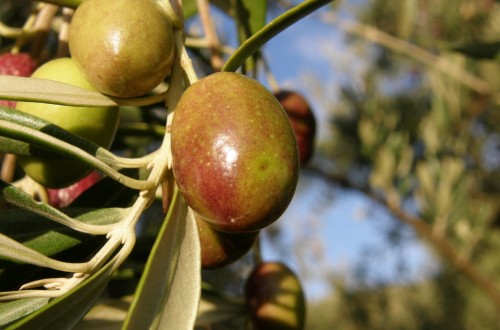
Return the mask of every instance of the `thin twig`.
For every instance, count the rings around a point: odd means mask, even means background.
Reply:
[[[68,44],[70,23],[74,10],[71,8],[64,7],[63,10],[63,19],[61,27],[59,33],[58,47],[57,52],[57,57],[64,57],[68,56],[69,52]]]
[[[220,44],[218,36],[215,28],[210,10],[210,5],[208,0],[197,0],[197,5],[199,14],[203,28],[211,53],[211,59],[210,57],[212,68],[216,71],[220,71],[223,66],[223,62],[220,51]]]
[[[12,154],[5,154],[2,162],[2,166],[0,174],[0,179],[6,182],[12,182],[14,175],[16,160],[16,156]]]
[[[56,14],[59,8],[58,6],[50,4],[44,4],[44,6],[40,9],[33,27],[33,41],[31,47],[31,55],[36,58],[39,58],[46,44],[47,39],[52,25],[52,21]]]

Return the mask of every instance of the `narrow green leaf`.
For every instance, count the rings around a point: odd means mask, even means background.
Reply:
[[[91,91],[64,83],[45,79],[20,77],[16,76],[0,75],[0,97],[7,100],[28,101],[44,103],[49,103],[65,105],[96,106],[112,106],[117,105],[112,99],[98,92]]]
[[[191,330],[194,325],[200,294],[201,272],[199,240],[193,214],[188,208],[180,193],[176,190],[169,211],[153,247],[130,310],[125,321],[124,329],[160,329]]]
[[[237,0],[235,3],[235,11],[239,38],[241,44],[265,26],[267,9],[267,0]],[[255,70],[258,54],[256,51],[247,61],[247,70]]]
[[[85,241],[92,239],[93,236],[76,232],[65,226],[53,222],[41,216],[25,210],[19,209],[13,209],[0,212],[0,233],[5,235],[19,242],[23,243],[23,245],[47,256],[51,256],[67,250]],[[107,225],[116,223],[124,218],[129,209],[113,208],[107,209],[65,209],[65,213],[75,217],[79,221],[83,222],[90,225]],[[2,261],[0,257],[0,266],[2,266]]]
[[[149,105],[163,101],[164,95],[163,96],[164,88],[160,88],[153,95],[149,95],[136,98],[123,99],[110,97],[95,91],[91,91],[68,84],[51,80],[38,78],[32,78],[4,75],[0,75],[0,99],[30,102],[46,103],[75,106],[87,106],[89,107],[102,106],[134,105],[138,106]]]
[[[112,270],[114,265],[114,259],[81,284],[60,297],[53,300],[47,305],[17,322],[11,325],[8,329],[30,330],[33,329],[72,329],[83,317],[92,306],[105,288],[112,274]]]
[[[43,132],[53,137],[69,143],[85,151],[90,154],[96,154],[100,147],[96,144],[85,139],[45,120],[35,116],[10,108],[0,106],[0,120],[19,125],[24,127]],[[12,133],[0,140],[0,152],[5,148],[9,148],[9,146],[4,146],[1,142],[11,143],[12,140],[20,136],[16,134]],[[39,156],[46,154],[46,156],[54,157],[54,153],[43,149],[37,150],[27,150],[30,154],[34,153]],[[17,142],[29,147],[29,142],[37,145],[37,140],[31,139],[26,139],[22,142]],[[47,147],[47,144],[40,140],[40,145]],[[23,133],[26,129],[20,128],[19,134]],[[60,148],[59,152],[64,153],[64,149]]]
[[[308,0],[310,1],[305,1],[281,15],[267,24],[260,30],[248,39],[236,50],[223,67],[223,71],[235,71],[245,62],[247,58],[251,56],[256,52],[267,42],[286,28],[323,6],[333,1],[334,0]]]
[[[10,204],[29,211],[61,224],[79,231],[97,235],[101,234],[105,234],[109,231],[108,227],[100,229],[93,225],[89,225],[74,219],[48,204],[36,201],[29,195],[20,189],[4,182],[5,181],[0,181],[0,188],[1,198],[5,201]]]
[[[29,144],[27,143],[8,138],[2,137],[0,135],[0,153],[2,154],[11,153],[9,154],[24,155],[29,155],[31,154]]]
[[[49,303],[50,298],[26,298],[4,303],[0,303],[0,327],[5,326],[41,308]]]
[[[0,135],[9,138],[32,144],[29,150],[30,154],[38,156],[51,158],[60,157],[79,160],[132,188],[137,189],[149,189],[152,183],[126,177],[120,174],[109,165],[107,164],[114,159],[114,155],[107,150],[77,135],[71,133],[53,124],[34,116],[29,115],[16,110],[0,106]]]

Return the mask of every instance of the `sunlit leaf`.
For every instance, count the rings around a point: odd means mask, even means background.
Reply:
[[[68,84],[52,80],[37,78],[32,78],[4,75],[0,75],[0,99],[31,102],[46,103],[76,106],[90,106],[88,107],[101,106],[134,105],[147,105],[156,103],[163,100],[164,87],[157,88],[158,92],[152,95],[135,98],[124,99],[109,97],[100,93],[95,91],[91,91]]]
[[[117,104],[112,99],[100,93],[84,89],[64,83],[45,79],[0,75],[0,97],[6,99],[21,101],[29,101],[68,105],[93,106],[112,106]]]
[[[198,235],[193,213],[188,208],[185,202],[177,191],[173,199],[172,204],[153,248],[137,290],[132,306],[125,322],[124,329],[162,329],[189,330],[193,328],[199,301],[201,280],[200,249]]]

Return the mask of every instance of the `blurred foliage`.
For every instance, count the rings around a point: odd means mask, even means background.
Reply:
[[[500,241],[500,97],[500,63],[498,59],[500,35],[500,3],[490,0],[387,1],[369,0],[356,8],[350,1],[342,1],[343,8],[357,19],[357,29],[346,30],[346,46],[357,56],[349,63],[334,63],[339,59],[332,56],[332,71],[341,68],[346,74],[362,72],[359,76],[339,86],[340,103],[326,104],[331,120],[331,139],[321,142],[314,167],[333,182],[361,190],[392,211],[393,215],[404,223],[411,224],[441,261],[438,272],[432,277],[419,283],[374,285],[364,282],[360,273],[348,281],[333,274],[330,280],[334,295],[310,308],[309,329],[323,329],[327,323],[338,329],[494,329],[500,326],[498,292],[500,286],[498,248]],[[446,64],[450,70],[472,75],[488,87],[488,92],[478,93],[445,70],[423,64],[429,58]],[[319,99],[327,100],[331,91],[314,84]],[[418,51],[402,54],[401,47],[415,47]],[[374,28],[377,33],[363,34],[355,32]],[[406,206],[416,202],[416,211],[407,211]],[[340,28],[344,27],[337,19],[332,22]],[[352,68],[363,62],[363,69]]]

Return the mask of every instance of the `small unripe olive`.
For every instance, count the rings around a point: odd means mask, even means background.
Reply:
[[[249,276],[245,284],[245,297],[250,318],[256,329],[261,330],[299,330],[304,329],[306,309],[305,302],[305,298],[302,287],[298,278],[287,266],[279,262],[265,262],[256,266]]]
[[[119,111],[117,107],[81,107],[57,105],[45,103],[23,102],[18,102],[16,109],[46,120],[71,132],[89,140],[105,148],[109,148],[116,132],[119,118]],[[19,156],[19,163],[28,176],[42,185],[51,188],[58,188],[65,187],[84,177],[91,169],[85,164],[75,160],[49,159],[50,158]],[[52,80],[67,83],[88,90],[95,90],[83,76],[76,66],[71,58],[60,58],[46,63],[41,66],[33,73],[32,77]]]
[[[201,260],[202,268],[209,269],[219,268],[230,264],[238,260],[250,250],[259,235],[258,231],[246,233],[234,234],[221,232],[215,229],[207,222],[198,215],[195,215],[199,235],[201,250]]]
[[[76,63],[90,83],[99,91],[105,94],[120,97],[132,97],[146,94],[156,87],[170,72],[173,61],[175,45],[172,24],[161,7],[153,0],[86,0],[75,11],[70,27],[69,44],[70,52]]]
[[[299,167],[297,146],[294,134],[285,112],[274,96],[257,81],[237,73],[219,72],[203,78],[188,88],[182,96],[175,110],[171,127],[171,142],[174,176],[181,192],[191,207],[218,230],[228,232],[241,232],[256,231],[267,226],[276,220],[286,209],[292,198],[297,184]]]

